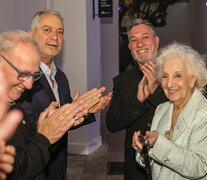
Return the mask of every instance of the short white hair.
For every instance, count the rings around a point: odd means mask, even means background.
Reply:
[[[187,69],[190,75],[192,75],[196,77],[195,87],[199,90],[201,91],[205,91],[205,87],[207,84],[207,71],[205,62],[203,57],[195,50],[190,46],[177,42],[173,42],[160,50],[159,54],[156,60],[156,75],[159,82],[161,83],[162,74],[162,70],[164,62],[168,59],[174,58],[178,58],[184,62],[185,64],[186,62]]]
[[[39,20],[42,15],[47,14],[51,14],[56,15],[61,21],[63,25],[63,20],[64,20],[62,16],[59,12],[50,10],[43,10],[45,11],[40,11],[36,13],[35,14],[32,19],[31,22],[30,29],[34,30],[35,31],[38,26]]]

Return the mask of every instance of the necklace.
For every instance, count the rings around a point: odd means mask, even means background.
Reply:
[[[170,129],[165,132],[165,137],[170,140],[172,140],[173,132],[174,128],[171,127]]]

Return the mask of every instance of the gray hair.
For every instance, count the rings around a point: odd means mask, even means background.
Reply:
[[[178,42],[173,42],[160,50],[159,55],[156,60],[156,75],[159,82],[161,82],[162,74],[162,69],[164,62],[168,59],[174,58],[178,58],[184,62],[185,62],[188,70],[189,74],[194,76],[197,78],[195,83],[195,87],[199,90],[201,91],[205,91],[205,87],[207,83],[207,72],[206,65],[204,59],[198,52],[188,45],[182,44]]]
[[[18,43],[29,44],[34,45],[37,49],[38,53],[39,51],[39,47],[35,41],[33,39],[27,32],[20,30],[14,30],[12,31],[7,31],[0,34],[0,52],[4,51],[5,52],[10,52],[15,48]]]
[[[34,30],[35,31],[38,26],[39,20],[42,15],[47,14],[51,14],[56,15],[61,21],[63,25],[63,20],[64,20],[62,16],[59,12],[50,10],[43,10],[45,11],[40,11],[36,13],[35,14],[32,19],[31,22],[30,29]]]
[[[137,18],[132,20],[128,23],[127,30],[127,35],[129,40],[129,33],[132,28],[132,27],[143,24],[148,26],[151,30],[151,31],[154,36],[158,36],[157,35],[155,31],[153,26],[149,21],[141,19],[142,18]]]

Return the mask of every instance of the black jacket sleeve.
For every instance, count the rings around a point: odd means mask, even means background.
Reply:
[[[151,114],[152,113],[152,109],[156,109],[157,105],[161,103],[166,101],[166,99],[162,90],[159,86],[152,95],[150,95],[142,104],[137,98],[137,90],[138,82],[139,84],[138,78],[133,80],[131,76],[126,78],[126,76],[121,76],[121,79],[119,76],[113,79],[113,94],[110,106],[106,115],[106,119],[105,120],[107,128],[112,132],[116,132],[129,127],[131,126],[137,121],[141,120],[147,113]],[[151,120],[150,118],[149,122],[149,124]]]
[[[41,174],[47,164],[49,160],[49,153],[48,149],[50,145],[49,141],[43,136],[42,135],[37,133],[34,136],[26,138],[24,144],[20,144],[19,142],[14,142],[19,138],[12,138],[10,142],[8,143],[14,145],[16,149],[16,154],[13,173],[9,174],[8,179],[21,180],[25,180],[32,179],[38,176],[40,177],[36,179],[44,179],[44,174],[45,173]]]
[[[44,169],[47,164],[49,160],[49,151],[50,143],[48,139],[44,136],[34,131],[30,122],[24,111],[22,111],[24,115],[22,122],[19,125],[15,133],[8,142],[8,144],[15,146],[16,150],[16,154],[15,158],[14,169],[12,173],[8,175],[8,179],[17,180],[27,180],[31,179],[40,180],[44,179],[45,174],[44,173]],[[15,108],[22,110],[20,104],[17,104]]]
[[[106,120],[105,118],[106,125],[110,132],[116,132],[126,128],[132,124],[136,119],[144,113],[147,113],[148,109],[148,107],[143,104],[137,99],[136,94],[129,91],[125,93],[129,93],[131,94],[126,94],[126,97],[123,93],[123,91],[122,87],[120,87],[118,82],[116,78],[114,78],[113,81],[113,94],[111,102],[108,110],[106,116]]]

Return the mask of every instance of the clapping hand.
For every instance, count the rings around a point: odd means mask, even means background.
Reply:
[[[89,109],[88,113],[96,113],[102,110],[109,104],[112,97],[112,93],[110,91],[107,95],[103,96],[100,97],[98,103],[97,103]],[[100,88],[100,92],[102,93],[105,92],[106,88],[105,87],[101,87],[103,88]]]
[[[98,88],[100,89],[95,88],[84,93],[85,94],[80,95],[80,92],[77,90],[73,100],[73,102],[76,102],[78,100],[83,100],[88,106],[88,113],[96,113],[100,111],[106,107],[110,102],[112,95],[112,94],[110,91],[107,95],[103,96],[101,95],[105,92],[106,88],[104,87]]]
[[[149,95],[154,93],[154,92],[158,86],[158,83],[156,79],[155,72],[155,65],[154,63],[150,61],[151,62],[146,63],[142,66],[141,67],[143,74],[144,74],[142,79],[139,83],[138,86],[137,97],[140,102],[144,102],[148,97]]]

